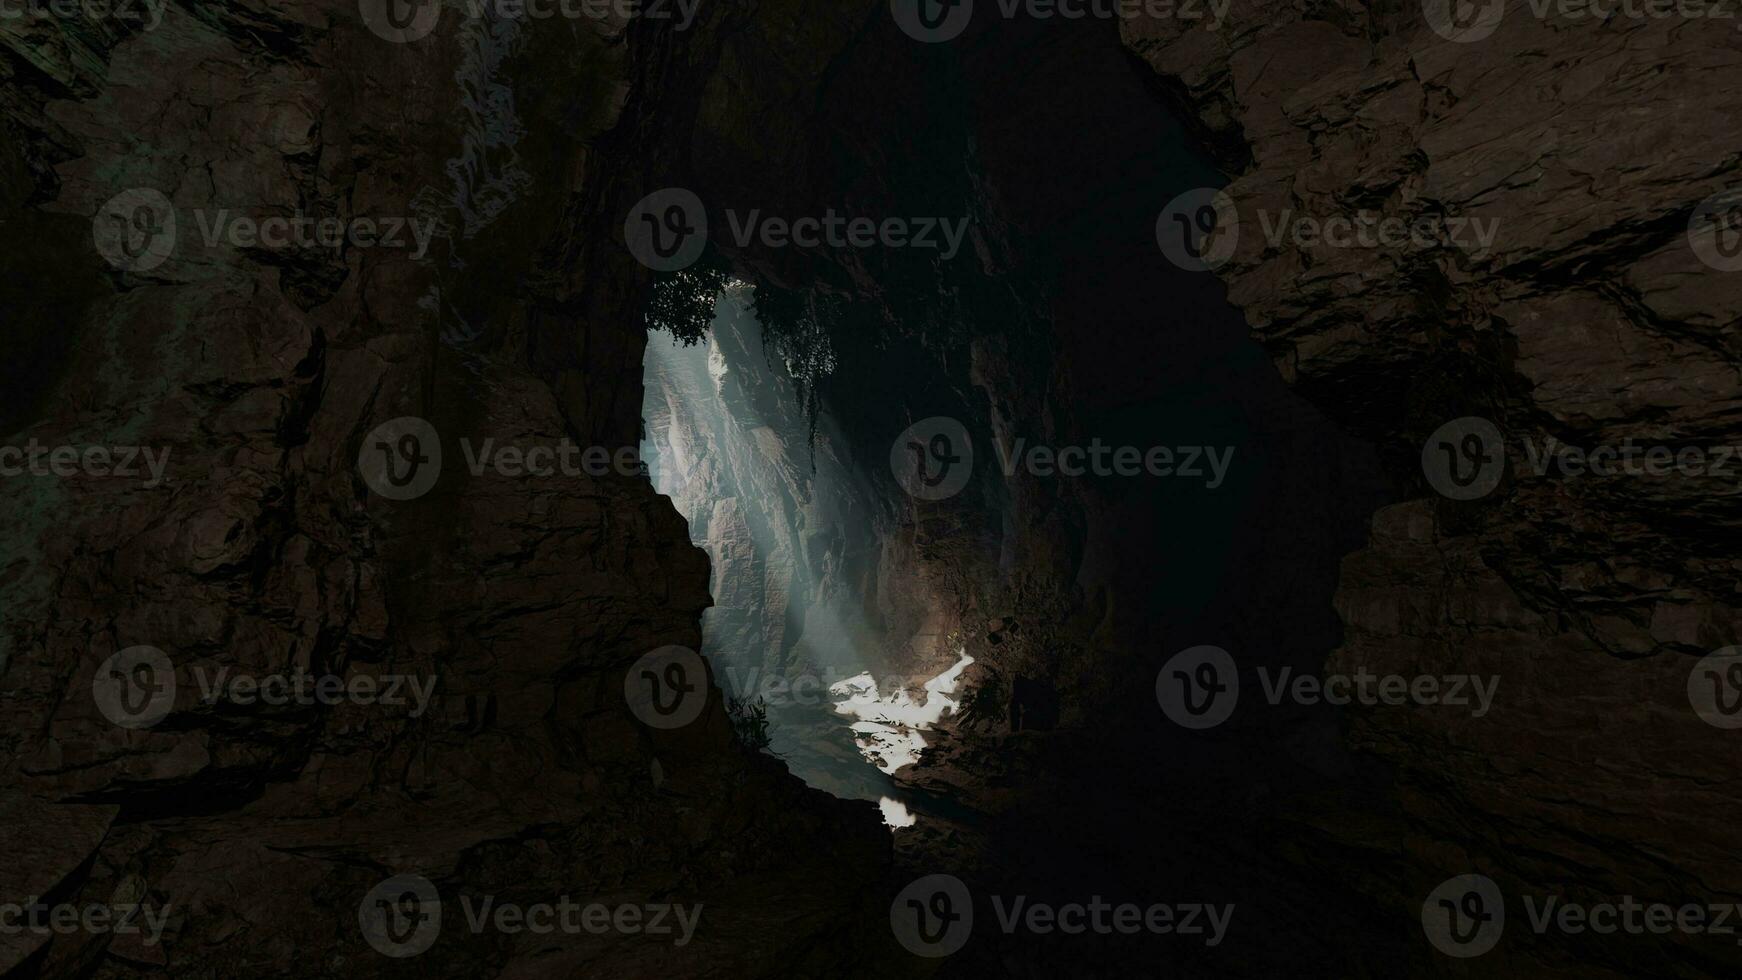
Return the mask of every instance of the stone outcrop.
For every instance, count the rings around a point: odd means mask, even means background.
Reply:
[[[1737,521],[1735,477],[1536,472],[1529,454],[1547,445],[1735,445],[1738,369],[1733,331],[1742,281],[1698,258],[1690,231],[1703,200],[1734,188],[1738,95],[1721,83],[1742,53],[1728,22],[1666,17],[1569,18],[1513,4],[1485,37],[1443,38],[1414,5],[1304,8],[1235,3],[1229,23],[1213,33],[1168,20],[1127,21],[1122,35],[1205,131],[1249,160],[1225,189],[1240,217],[1238,245],[1219,273],[1281,373],[1321,409],[1377,442],[1409,499],[1375,514],[1370,543],[1344,563],[1336,606],[1348,632],[1329,669],[1496,675],[1502,688],[1487,718],[1383,706],[1350,710],[1349,742],[1393,766],[1406,829],[1398,839],[1409,870],[1393,903],[1401,917],[1445,876],[1481,869],[1508,891],[1650,896],[1674,903],[1724,900],[1742,879],[1736,825],[1724,817],[1737,791],[1738,743],[1691,710],[1687,686],[1695,658],[1736,642],[1739,619],[1730,533]],[[1734,962],[1735,948],[1697,938],[1533,941],[1510,936],[1493,969],[1521,975],[1608,966],[1695,976]],[[1422,483],[1420,448],[1439,425],[1469,414],[1490,419],[1505,436],[1510,476],[1493,495],[1469,504],[1443,500]],[[1319,218],[1365,211],[1377,217],[1486,220],[1494,237],[1389,249],[1267,240],[1260,225],[1291,213]]]
[[[499,23],[446,11],[431,36],[400,45],[373,33],[351,3],[170,8],[155,31],[85,36],[51,22],[34,36],[7,35],[7,235],[25,248],[6,280],[37,276],[42,294],[7,311],[26,357],[8,445],[144,446],[168,458],[162,479],[10,477],[0,572],[9,841],[22,866],[7,876],[5,901],[141,902],[171,910],[163,942],[146,947],[104,932],[8,939],[0,971],[37,975],[608,975],[741,976],[784,970],[832,973],[882,957],[879,889],[889,847],[874,806],[832,800],[735,744],[715,687],[699,722],[668,732],[640,723],[624,699],[624,672],[644,652],[670,643],[698,647],[709,571],[670,504],[633,475],[529,477],[467,463],[476,446],[636,445],[646,277],[617,239],[663,130],[659,73],[686,50],[624,23]],[[701,903],[704,914],[687,946],[663,936],[471,932],[459,902]],[[226,670],[233,675],[406,676],[435,687],[427,705],[206,703],[201,685]],[[395,873],[426,876],[448,904],[433,958],[393,960],[370,948],[357,925],[369,889]],[[130,188],[162,193],[179,219],[173,252],[150,270],[114,271],[93,251],[93,215]],[[439,481],[416,500],[387,500],[356,465],[371,430],[401,415],[428,420],[445,456]],[[122,728],[101,714],[92,679],[110,654],[142,644],[162,649],[174,666],[174,707],[151,728]],[[429,240],[336,248],[207,234],[221,220],[301,217],[410,220]]]

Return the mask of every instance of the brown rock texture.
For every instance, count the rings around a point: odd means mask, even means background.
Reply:
[[[467,445],[634,447],[640,404],[642,271],[620,244],[621,215],[642,191],[659,99],[684,95],[653,80],[673,58],[705,48],[718,23],[698,25],[694,49],[617,22],[494,23],[447,10],[430,37],[398,45],[373,34],[353,3],[174,8],[153,32],[4,38],[8,77],[7,214],[42,230],[41,256],[20,258],[20,271],[49,272],[55,255],[91,293],[20,303],[19,341],[59,355],[20,377],[16,445],[145,446],[169,456],[162,482],[84,476],[8,480],[0,571],[8,821],[20,870],[8,874],[5,899],[102,902],[121,895],[171,910],[162,943],[145,949],[103,932],[8,939],[0,969],[31,975],[322,976],[728,976],[833,973],[883,956],[877,897],[890,845],[873,806],[832,800],[735,745],[715,688],[698,723],[666,732],[639,722],[624,699],[624,673],[642,653],[671,643],[698,647],[709,572],[671,504],[633,475],[522,477],[469,469]],[[652,935],[472,932],[460,900],[676,903],[703,907],[693,942]],[[409,677],[434,687],[428,706],[206,703],[201,683],[221,673]],[[391,960],[366,946],[357,911],[368,890],[395,873],[428,877],[448,907],[433,957]],[[288,247],[207,236],[218,216],[406,219],[435,232],[427,247]],[[174,253],[151,271],[114,272],[92,250],[92,219],[112,196],[139,187],[164,194],[180,219]],[[441,437],[443,475],[424,497],[398,502],[373,492],[356,464],[372,429],[401,415],[425,418]],[[110,654],[141,644],[162,649],[175,665],[174,709],[147,730],[112,725],[92,697],[93,675]]]
[[[1733,900],[1742,877],[1733,807],[1741,743],[1695,715],[1687,692],[1696,657],[1737,642],[1736,476],[1609,476],[1534,469],[1526,445],[1734,446],[1739,385],[1735,325],[1742,281],[1699,260],[1689,230],[1701,201],[1737,186],[1735,142],[1742,104],[1722,82],[1742,56],[1733,22],[1671,17],[1569,18],[1510,3],[1489,37],[1453,42],[1436,33],[1417,5],[1234,5],[1220,31],[1167,19],[1127,20],[1122,36],[1218,147],[1234,177],[1225,191],[1239,213],[1239,244],[1219,275],[1284,376],[1331,416],[1376,440],[1414,499],[1378,512],[1367,547],[1345,560],[1336,604],[1347,633],[1328,670],[1498,676],[1496,708],[1484,718],[1404,707],[1351,708],[1349,742],[1395,767],[1405,823],[1400,843],[1409,869],[1393,902],[1401,915],[1447,875],[1481,869],[1511,894],[1569,891],[1587,902],[1628,894],[1671,902]],[[1507,948],[1481,961],[1485,968],[1518,976],[1612,968],[1695,976],[1736,966],[1736,948],[1712,937],[1540,939],[1509,927]],[[1510,476],[1492,496],[1469,504],[1442,500],[1421,481],[1420,447],[1440,424],[1471,414],[1489,419],[1505,434]],[[1378,249],[1268,238],[1261,228],[1295,214],[1324,218],[1366,212],[1385,218],[1482,218],[1496,230],[1490,248],[1472,240]]]
[[[14,355],[4,367],[6,446],[147,447],[164,478],[8,476],[0,516],[0,819],[14,843],[0,898],[168,907],[162,943],[89,932],[0,936],[0,976],[1050,976],[1166,969],[1186,975],[1716,975],[1739,965],[1737,947],[1705,937],[1535,935],[1516,904],[1504,947],[1470,966],[1435,954],[1421,940],[1422,897],[1450,875],[1481,871],[1513,895],[1722,903],[1742,895],[1736,740],[1690,710],[1695,658],[1738,641],[1737,473],[1602,476],[1534,465],[1543,445],[1737,446],[1739,280],[1700,258],[1703,204],[1736,188],[1740,35],[1720,21],[1540,16],[1514,2],[1484,38],[1443,38],[1415,3],[1230,3],[1227,21],[1000,19],[988,1],[958,42],[923,46],[902,35],[883,2],[703,4],[696,23],[479,18],[445,6],[428,36],[396,43],[371,28],[372,0],[165,6],[161,23],[0,22],[0,224],[11,243],[0,285]],[[873,806],[808,789],[779,761],[737,745],[715,675],[698,722],[666,730],[635,715],[623,694],[637,658],[664,645],[740,652],[739,666],[782,676],[853,666],[923,679],[970,652],[963,711],[930,735],[927,757],[890,781],[924,818],[891,842]],[[814,430],[746,319],[716,336],[720,373],[654,375],[646,412],[644,307],[654,278],[624,247],[623,219],[646,193],[691,188],[716,216],[710,259],[798,306],[841,366],[816,386],[827,420]],[[1238,901],[1238,933],[1220,950],[1172,937],[1082,946],[988,928],[947,963],[902,958],[888,934],[890,885],[940,871],[963,874],[978,894]],[[1496,705],[1482,716],[1386,704],[1243,711],[1214,737],[1180,730],[1156,711],[1156,669],[1171,651],[1223,644],[1248,668],[1498,677]],[[1014,440],[1235,448],[1227,484],[1058,480],[1001,459]],[[961,255],[737,241],[722,210],[967,218]],[[695,938],[470,930],[459,905],[483,900],[701,904]],[[700,462],[677,507],[634,473],[527,476],[475,461],[479,446],[632,448],[647,438]],[[914,420],[951,416],[979,439],[972,481],[949,501],[914,502],[889,471],[890,441]],[[1181,272],[1156,253],[1155,220],[1177,187],[1223,185],[1240,231],[1216,277]],[[218,675],[404,677],[432,686],[427,704],[265,704],[201,698]],[[374,885],[401,873],[428,877],[448,907],[434,956],[392,960],[368,946],[357,911]],[[1507,477],[1480,500],[1441,498],[1421,468],[1430,433],[1471,415],[1504,433]],[[97,698],[110,655],[147,644],[173,661],[174,704],[149,728],[115,725]],[[178,218],[173,252],[152,268],[125,272],[100,257],[108,203],[129,191],[161,194]],[[385,422],[425,419],[443,450],[440,477],[416,499],[389,499],[361,468]],[[280,245],[212,230],[232,218],[403,221],[402,244]],[[1458,231],[1450,241],[1345,247],[1323,236],[1327,220],[1371,217]],[[885,782],[839,778],[838,795],[876,796]],[[696,414],[711,398],[741,432]]]

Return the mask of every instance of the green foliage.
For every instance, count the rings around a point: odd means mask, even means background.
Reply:
[[[686,269],[657,276],[644,314],[647,329],[667,331],[676,341],[686,347],[701,342],[713,319],[717,297],[731,280],[730,270],[713,250],[709,249],[697,262]]]
[[[766,705],[762,697],[752,699],[730,698],[727,704],[727,713],[737,740],[751,751],[761,751],[771,743]]]

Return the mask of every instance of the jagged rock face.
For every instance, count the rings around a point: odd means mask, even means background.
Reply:
[[[1534,472],[1523,444],[1734,445],[1738,383],[1734,332],[1742,281],[1697,259],[1688,230],[1701,200],[1734,185],[1732,137],[1742,119],[1742,97],[1722,82],[1742,51],[1729,22],[1619,16],[1608,23],[1509,10],[1484,40],[1456,44],[1435,33],[1415,5],[1302,11],[1241,3],[1219,33],[1161,20],[1127,21],[1123,36],[1209,133],[1249,161],[1225,190],[1240,215],[1239,242],[1220,275],[1281,371],[1326,412],[1377,438],[1412,499],[1376,514],[1370,544],[1345,564],[1336,606],[1348,632],[1333,669],[1498,675],[1502,686],[1492,713],[1481,719],[1401,708],[1352,709],[1350,742],[1396,767],[1408,872],[1391,903],[1401,915],[1444,876],[1481,867],[1511,893],[1549,888],[1603,868],[1592,892],[1698,902],[1725,894],[1741,876],[1736,823],[1727,819],[1741,746],[1689,710],[1688,680],[1694,657],[1737,642],[1734,480]],[[1451,215],[1495,221],[1492,247],[1348,248],[1265,241],[1258,214],[1348,215],[1364,208],[1389,216]],[[1506,436],[1511,478],[1485,500],[1454,505],[1424,488],[1418,458],[1429,432],[1465,414],[1490,418]],[[1735,950],[1678,937],[1672,961],[1652,942],[1624,939],[1561,946],[1510,934],[1492,969],[1528,975],[1606,960],[1617,969],[1697,974],[1734,962]]]
[[[698,647],[708,568],[670,504],[633,476],[522,476],[467,464],[477,445],[634,447],[640,404],[640,298],[647,281],[616,232],[667,132],[646,119],[683,89],[648,89],[645,74],[683,55],[641,28],[607,23],[485,24],[449,11],[429,38],[395,45],[369,31],[353,3],[244,5],[193,14],[172,6],[156,31],[68,48],[76,73],[43,64],[37,38],[6,34],[8,84],[7,217],[42,233],[42,251],[14,268],[34,277],[59,256],[72,273],[17,310],[21,346],[51,363],[25,374],[29,397],[13,402],[9,444],[138,445],[169,454],[164,481],[8,477],[0,576],[9,839],[23,862],[5,874],[5,900],[144,901],[172,910],[162,944],[146,947],[104,934],[9,937],[0,968],[38,975],[500,976],[831,973],[881,957],[881,912],[863,885],[880,880],[889,847],[873,806],[833,801],[735,745],[716,690],[696,723],[668,732],[641,723],[624,700],[624,672],[641,653],[669,643]],[[457,900],[488,895],[514,902],[702,903],[700,926],[687,946],[654,936],[471,932]],[[435,685],[426,706],[203,703],[201,680],[231,674],[404,675]],[[278,248],[204,236],[219,215],[290,216],[412,218],[433,233],[426,247]],[[448,904],[434,956],[395,961],[368,947],[357,920],[369,889],[396,872],[427,876]],[[162,192],[180,219],[174,252],[149,272],[114,272],[92,250],[92,214],[129,187]],[[374,492],[356,463],[372,429],[400,415],[426,418],[442,442],[442,475],[425,495],[401,502]],[[175,668],[174,709],[149,729],[121,728],[101,714],[92,679],[110,653],[144,643],[164,650]],[[702,50],[719,23],[697,25]]]
[[[1657,19],[1605,28],[1511,16],[1482,44],[1442,42],[1411,5],[1237,6],[1220,31],[1175,21],[989,23],[941,47],[910,43],[880,3],[713,5],[684,33],[617,23],[486,25],[449,13],[429,39],[393,45],[336,2],[169,10],[155,31],[2,26],[0,184],[7,233],[31,240],[0,281],[15,338],[4,429],[46,444],[138,444],[170,452],[167,482],[10,478],[0,533],[0,745],[12,774],[4,820],[20,837],[4,897],[146,898],[176,910],[161,947],[91,936],[7,941],[0,970],[233,975],[903,974],[885,956],[887,841],[872,807],[830,800],[734,744],[716,693],[699,722],[671,732],[638,724],[621,696],[629,662],[660,644],[701,645],[710,574],[692,533],[717,555],[711,640],[766,651],[759,666],[790,673],[823,645],[817,600],[854,597],[893,668],[922,677],[946,667],[959,629],[977,699],[900,784],[917,798],[954,799],[900,837],[904,873],[947,870],[1047,897],[1238,899],[1244,941],[1218,951],[1162,943],[1090,949],[985,933],[945,974],[1048,975],[1145,963],[1258,974],[1323,961],[1348,974],[1443,969],[1415,940],[1421,896],[1446,875],[1483,869],[1512,891],[1572,880],[1665,901],[1718,896],[1736,879],[1737,830],[1724,819],[1737,749],[1687,711],[1687,656],[1735,641],[1734,490],[1722,481],[1534,477],[1516,440],[1734,442],[1736,285],[1688,252],[1687,214],[1729,179],[1736,34]],[[757,461],[705,456],[688,527],[638,479],[469,474],[460,443],[635,445],[643,405],[641,303],[649,278],[621,245],[622,217],[646,191],[676,182],[740,210],[970,216],[968,246],[949,263],[871,250],[715,244],[737,273],[861,302],[879,329],[838,332],[819,462],[866,480],[858,494],[817,495],[779,379],[743,329],[719,350],[724,373],[670,378],[650,433],[670,445],[708,443],[683,406],[716,397],[754,427]],[[1167,652],[1212,641],[1257,664],[1399,673],[1496,673],[1502,694],[1483,719],[1394,708],[1245,712],[1216,739],[1193,737],[1158,717],[1152,684]],[[357,933],[357,901],[383,876],[424,873],[447,895],[704,902],[693,944],[444,932],[436,959],[382,960]],[[1001,470],[994,442],[1234,444],[1228,489],[1072,482]],[[200,704],[197,677],[223,670],[436,678],[428,711]],[[1267,241],[1265,219],[1362,210],[1500,220],[1492,248],[1340,249]],[[427,256],[409,248],[285,249],[206,242],[194,213],[290,214],[403,217],[434,223]],[[1155,254],[1154,217],[1180,189],[1219,182],[1225,170],[1243,230],[1218,287]],[[1512,478],[1480,503],[1429,498],[1418,462],[1428,432],[1473,413],[1511,433]],[[913,419],[949,414],[984,441],[973,481],[948,502],[906,500],[887,468],[891,439]],[[1516,929],[1485,972],[1712,971],[1727,951],[1553,943]],[[183,219],[176,253],[148,272],[116,273],[93,253],[91,215],[134,186],[163,192]],[[173,655],[179,689],[173,712],[148,731],[110,725],[88,693],[104,657],[143,642]],[[355,465],[376,425],[405,414],[426,418],[444,438],[444,476],[418,500],[386,500]],[[1184,114],[1177,126],[1134,67]]]

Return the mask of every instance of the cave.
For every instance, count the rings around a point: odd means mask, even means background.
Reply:
[[[0,692],[13,860],[0,877],[0,977],[394,977],[1723,976],[1742,964],[1724,923],[1742,882],[1733,809],[1742,687],[1735,549],[1739,280],[1732,32],[1704,29],[1688,11],[1581,19],[1556,6],[882,1],[556,4],[244,0],[1,17],[0,303],[15,343],[0,420]]]
[[[709,554],[711,606],[702,617],[703,648],[744,744],[781,758],[807,784],[842,798],[878,801],[892,827],[914,819],[887,775],[914,762],[925,743],[923,732],[941,720],[959,669],[917,683],[893,671],[938,648],[944,603],[926,590],[891,588],[891,578],[905,570],[900,560],[887,561],[870,516],[879,506],[878,489],[856,471],[830,421],[814,414],[786,362],[764,348],[749,285],[740,281],[718,294],[706,334],[693,345],[655,336],[647,347],[642,452],[654,489],[670,498],[690,529],[691,541]],[[911,686],[921,691],[917,704],[907,693]]]
[[[803,137],[806,179],[766,187],[763,172],[710,168],[687,185],[727,229],[692,266],[654,281],[643,422],[655,490],[668,492],[711,562],[713,606],[703,616],[703,649],[727,699],[772,699],[769,752],[812,786],[842,798],[884,801],[899,870],[974,869],[976,887],[1067,903],[1072,895],[1139,901],[1162,866],[1173,890],[1233,904],[1263,928],[1286,928],[1306,885],[1281,862],[1248,852],[1270,810],[1312,808],[1331,786],[1376,809],[1394,805],[1370,787],[1374,769],[1340,746],[1330,711],[1246,716],[1205,740],[1158,715],[1151,652],[1220,643],[1253,662],[1317,671],[1340,636],[1331,601],[1340,558],[1361,545],[1367,520],[1391,492],[1372,442],[1330,420],[1285,384],[1216,279],[1155,262],[1156,215],[1178,194],[1220,181],[1215,160],[1108,22],[1003,28],[948,56],[914,49],[897,33],[851,49],[867,65],[824,88]],[[960,251],[803,248],[739,233],[751,215],[971,215]],[[1227,953],[1183,937],[1135,937],[1118,949],[1046,949],[996,935],[951,958],[967,970],[1117,969],[1141,956],[1245,970],[1287,967],[1299,951]],[[917,744],[852,756],[849,678],[916,704],[936,703],[927,681],[949,679],[952,707],[913,731]],[[1167,448],[1178,475],[1121,475],[1105,463],[1070,480],[1024,453],[1030,445]],[[939,491],[903,479],[915,433],[922,456],[939,430],[970,443],[970,476]],[[1321,896],[1311,904],[1358,927],[1368,913],[1355,897]],[[1171,830],[1199,841],[1188,855],[1153,835],[1163,806]],[[917,85],[927,97],[873,109],[888,85]],[[1020,132],[1011,130],[1003,105],[1022,106]],[[1226,880],[1232,854],[1244,863],[1240,885]],[[1070,65],[1070,87],[1043,67]],[[1370,936],[1373,956],[1400,955]]]

